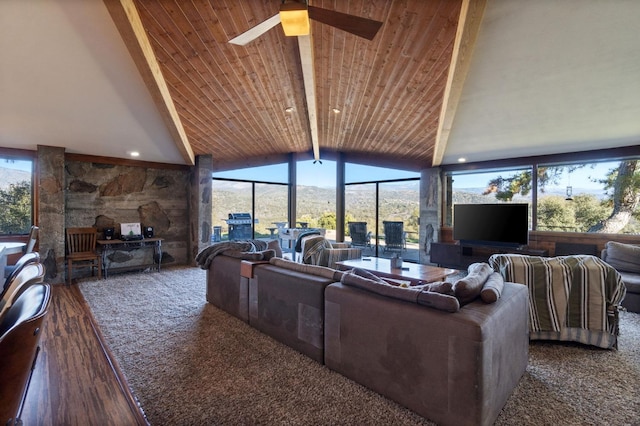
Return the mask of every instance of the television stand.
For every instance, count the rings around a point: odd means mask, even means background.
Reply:
[[[451,243],[443,243],[435,242],[431,244],[430,262],[442,267],[452,268],[461,270],[466,269],[473,263],[484,262],[488,262],[490,255],[503,253],[528,255],[535,256],[548,256],[548,250],[536,249],[532,249],[526,246],[514,247],[483,245],[475,245]]]

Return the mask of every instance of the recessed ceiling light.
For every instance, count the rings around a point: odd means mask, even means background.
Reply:
[[[129,152],[129,154],[131,157],[139,157],[140,155],[141,154],[137,151],[133,151]]]
[[[462,157],[461,157],[456,160],[460,163],[462,163],[466,162],[466,158]]]
[[[333,108],[332,111],[336,114],[340,113],[341,111],[341,110],[337,108]]]
[[[289,113],[294,111],[294,107],[287,107],[286,109],[285,107],[285,112]]]

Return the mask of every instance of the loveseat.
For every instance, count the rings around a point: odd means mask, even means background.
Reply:
[[[626,288],[626,295],[622,301],[622,306],[632,312],[640,313],[640,246],[610,241],[606,243],[601,255],[602,259],[618,271]]]

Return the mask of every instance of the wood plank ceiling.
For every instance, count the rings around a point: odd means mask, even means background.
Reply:
[[[245,46],[229,45],[229,40],[278,13],[281,0],[162,0],[133,0],[160,67],[194,155],[212,154],[216,170],[275,162],[288,153],[312,154],[312,146],[297,37],[284,37],[280,24]],[[432,165],[440,115],[463,0],[314,0],[309,4],[383,22],[383,26],[372,42],[313,20],[311,26],[314,61],[318,137],[321,155],[331,156],[330,152],[342,152],[348,161],[363,162],[418,170]],[[284,111],[293,106],[293,112]]]

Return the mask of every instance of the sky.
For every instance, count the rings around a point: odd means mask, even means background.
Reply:
[[[298,162],[297,177],[298,185],[324,187],[335,187],[336,161],[323,160],[314,164],[312,160]],[[356,182],[365,182],[406,178],[420,177],[419,173],[400,170],[353,164],[349,163],[345,168],[345,179],[347,183]],[[278,182],[287,183],[287,164],[282,164],[215,173],[213,178],[226,178]]]
[[[617,167],[619,163],[618,161],[611,162],[595,163],[593,168],[589,166],[577,169],[570,174],[565,170],[556,185],[549,185],[546,187],[550,190],[554,188],[566,188],[566,186],[573,186],[574,188],[589,189],[598,189],[602,188],[602,184],[597,182],[593,182],[593,179],[603,179],[611,168]],[[505,176],[509,176],[509,171],[501,171],[503,172],[480,173],[470,173],[462,175],[454,175],[454,186],[457,188],[477,188],[485,186],[492,178],[500,175]]]
[[[32,165],[32,161],[11,160],[7,161],[3,160],[0,163],[1,168],[31,172]]]

